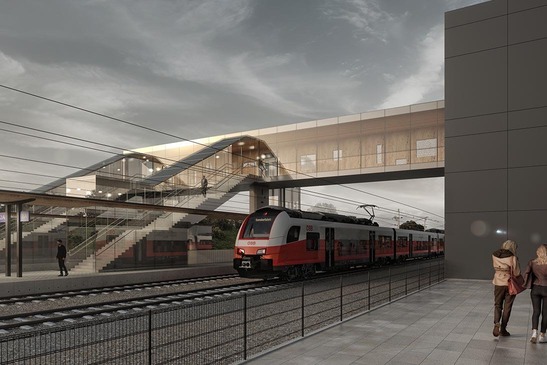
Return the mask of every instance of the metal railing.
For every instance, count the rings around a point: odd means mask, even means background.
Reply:
[[[58,325],[48,329],[29,330],[16,334],[0,335],[0,363],[8,365],[28,363],[53,364],[234,364],[255,356],[285,342],[299,338],[379,307],[440,282],[444,280],[444,260],[440,258],[413,262],[403,265],[383,268],[331,278],[292,283],[274,291],[257,291],[253,293],[214,297],[197,302],[173,304],[165,308],[157,308],[135,313],[120,314],[82,322]]]
[[[107,258],[114,260],[117,254],[115,249],[115,245],[125,239],[130,238],[132,234],[135,234],[134,240],[138,242],[138,237],[135,232],[140,229],[144,229],[160,219],[165,220],[172,219],[171,226],[175,225],[179,218],[175,217],[171,211],[166,213],[155,211],[150,211],[146,212],[142,212],[139,219],[141,223],[139,227],[131,226],[126,227],[127,219],[121,218],[115,220],[107,226],[102,228],[73,249],[70,250],[69,255],[74,264],[81,262],[87,258],[95,255],[95,260],[103,256],[108,252],[112,257]],[[166,201],[170,201],[171,206],[196,208],[190,204],[197,199],[202,199],[200,193],[196,194],[196,192],[201,185],[197,184],[194,187],[170,190],[169,194],[162,196],[154,201],[154,205],[166,205]],[[230,174],[223,170],[215,171],[214,177],[222,176],[214,188],[214,194],[224,194],[230,191],[235,186],[233,182],[240,183],[244,177],[240,175],[239,170],[232,171],[230,165]],[[101,247],[96,247],[96,241],[105,241]],[[112,237],[107,243],[106,240],[108,236]],[[117,231],[117,234],[111,234]]]

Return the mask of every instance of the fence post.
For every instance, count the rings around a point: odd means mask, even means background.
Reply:
[[[405,273],[405,296],[408,295],[408,265],[404,265]]]
[[[438,270],[439,272],[438,277],[438,281],[444,280],[444,257],[442,260],[442,266],[441,264],[441,260],[438,261],[438,266],[439,266]]]
[[[340,276],[340,321],[343,321],[343,276]]]
[[[422,267],[422,265],[418,263],[418,290],[420,290],[422,286],[421,283],[422,285],[422,275],[420,271],[420,267]]]
[[[428,266],[429,271],[429,286],[431,286],[431,262],[428,263],[429,265],[428,264],[429,268]]]
[[[244,329],[243,333],[244,341],[244,360],[248,359],[247,358],[247,293],[244,293],[244,316],[243,314],[244,320]]]
[[[148,356],[148,364],[151,365],[152,365],[152,310],[149,310],[148,330],[148,349],[149,347]]]
[[[302,282],[301,295],[301,337],[304,337],[305,333],[304,334],[305,328],[305,286],[304,282]]]
[[[389,288],[388,301],[389,302],[391,302],[392,296],[392,282],[391,267],[388,268],[389,279],[388,290]]]
[[[371,290],[370,283],[371,285],[370,274],[370,269],[368,272],[368,304],[368,309],[370,312],[371,304]]]

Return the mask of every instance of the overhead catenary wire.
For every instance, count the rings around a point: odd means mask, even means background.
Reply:
[[[14,126],[25,129],[28,129],[42,133],[79,141],[104,147],[112,148],[117,150],[138,153],[133,150],[101,143],[61,134],[30,127],[20,125],[0,120],[0,123]],[[96,151],[113,155],[119,155],[120,153],[108,151],[88,146],[84,146],[73,143],[47,138],[26,133],[8,130],[0,128],[0,130],[6,131],[15,134],[23,135],[28,137],[35,138],[68,145],[75,147]],[[195,170],[201,172],[212,169],[209,169],[186,164],[190,170]],[[66,165],[65,167],[75,169],[80,169],[86,171],[95,171],[83,167]],[[165,161],[176,163],[179,161],[167,158],[164,158]],[[45,161],[36,160],[32,162],[43,163],[50,163]],[[111,173],[114,175],[122,176],[122,174]],[[5,157],[10,155],[0,155],[0,156]],[[17,157],[11,156],[13,158]]]
[[[339,201],[351,204],[355,204],[359,202],[348,200],[350,199],[339,198],[332,195],[326,194],[310,193],[313,195],[318,197],[322,197],[327,196],[332,199],[336,199]],[[56,164],[60,166],[86,170],[79,166],[66,165],[60,164]],[[30,161],[42,163],[48,163],[50,162],[36,160],[26,159]],[[62,143],[66,143],[68,142],[59,141],[47,138],[47,140]],[[19,159],[18,157],[4,155],[3,157]],[[26,134],[22,134],[24,135],[37,138],[42,138],[42,137]],[[94,149],[95,148],[89,147],[76,145],[77,147]],[[46,131],[40,130],[33,128],[35,130],[45,133],[52,133]],[[59,135],[66,138],[70,138],[71,136]],[[114,146],[104,145],[113,148],[119,148]],[[85,142],[92,143],[96,143],[92,142],[86,140]],[[382,220],[379,216],[376,220]],[[353,212],[344,212],[350,214]],[[303,194],[307,194],[305,190]],[[14,133],[20,133],[19,131]],[[39,184],[33,184],[36,185],[41,185]],[[73,145],[75,144],[67,143]],[[51,175],[46,175],[51,177]],[[9,123],[12,124],[14,123]]]
[[[181,140],[188,141],[205,147],[212,148],[211,146],[187,139],[186,138],[145,126],[118,118],[107,115],[107,114],[96,112],[92,110],[67,103],[22,90],[2,84],[0,86],[1,87],[8,90],[20,93],[64,106],[105,118],[121,123],[140,128],[174,138]],[[402,205],[428,213],[444,219],[445,218],[435,213],[388,198],[359,189],[342,184],[336,184],[339,186],[362,193],[366,194],[398,204]],[[231,153],[245,159],[247,157],[233,152]],[[309,176],[321,182],[323,179],[311,176]],[[223,149],[216,149],[220,152]],[[94,142],[85,141],[92,144]],[[50,164],[57,165],[53,163],[47,162]],[[65,137],[69,139],[73,137]],[[24,160],[26,159],[22,158],[20,159]]]

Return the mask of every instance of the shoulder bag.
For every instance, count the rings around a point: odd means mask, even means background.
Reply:
[[[509,276],[508,283],[508,290],[510,295],[516,295],[520,293],[526,289],[524,285],[524,280],[522,276],[522,275],[515,276],[513,273],[513,269],[511,266],[510,278]]]

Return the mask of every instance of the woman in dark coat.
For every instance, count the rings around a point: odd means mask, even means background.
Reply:
[[[547,245],[540,245],[536,251],[537,257],[529,262],[524,274],[526,287],[531,288],[531,297],[533,309],[532,320],[532,335],[530,341],[534,343],[538,342],[543,343],[547,342],[546,334],[547,326]],[[541,322],[539,337],[538,334],[538,329],[540,314],[542,319]]]

